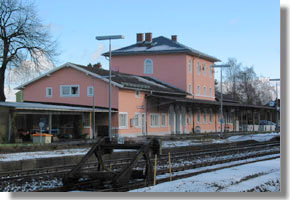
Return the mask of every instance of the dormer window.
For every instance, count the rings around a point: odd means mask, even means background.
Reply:
[[[144,74],[153,74],[153,61],[150,59],[146,59],[144,62]]]

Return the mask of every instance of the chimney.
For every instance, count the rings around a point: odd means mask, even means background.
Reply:
[[[177,35],[172,35],[171,38],[171,40],[177,42]]]
[[[152,43],[152,33],[145,33],[145,43]]]
[[[136,36],[137,42],[137,44],[143,43],[143,33],[137,33],[137,38]]]

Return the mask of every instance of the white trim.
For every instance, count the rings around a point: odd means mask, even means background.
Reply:
[[[144,74],[153,74],[154,72],[154,65],[152,59],[148,58],[147,57],[144,61]],[[151,61],[152,66],[151,64],[152,69],[151,73],[147,72],[147,67],[149,66],[146,65],[146,61]]]
[[[141,122],[142,124],[141,117],[142,117],[140,112],[135,112],[134,118],[135,118],[134,120],[136,120],[136,117],[135,119],[136,115],[139,116],[138,119],[138,126],[136,126],[135,121],[134,122],[134,127],[137,128],[141,128]]]
[[[53,94],[53,90],[52,87],[46,87],[46,97],[52,98]],[[48,91],[50,88],[51,92],[51,95],[48,95]]]
[[[118,116],[119,120],[119,129],[128,129],[128,112],[119,112],[119,118]],[[122,114],[126,115],[126,126],[120,126],[120,115]]]
[[[150,113],[150,127],[153,128],[160,128],[160,114],[158,113]],[[158,125],[152,125],[152,118],[151,118],[153,115],[158,116]]]
[[[104,81],[108,83],[109,81],[109,79],[103,77],[97,74],[91,72],[75,65],[72,63],[70,63],[68,62],[64,64],[51,70],[46,73],[42,74],[42,75],[31,80],[13,89],[19,90],[23,89],[26,86],[42,78],[50,75],[50,74],[55,72],[61,69],[66,67],[70,67],[82,72],[84,72],[86,74]],[[112,84],[118,87],[123,88],[124,86],[120,84],[113,81],[111,81]]]
[[[166,128],[168,123],[166,122],[168,121],[167,118],[167,113],[161,113],[160,123],[161,127]],[[165,125],[162,125],[162,116],[165,116]]]
[[[87,96],[89,97],[93,97],[94,95],[94,91],[95,93],[94,88],[93,86],[88,86],[87,89]],[[91,95],[89,92],[91,88],[93,89],[93,93]]]
[[[60,97],[80,97],[80,85],[60,85]],[[70,87],[70,94],[68,95],[63,95],[62,90],[63,87]],[[71,88],[73,87],[78,87],[78,94],[74,95],[71,94]]]
[[[193,59],[189,58],[188,65],[188,72],[191,73],[192,73],[192,60]]]

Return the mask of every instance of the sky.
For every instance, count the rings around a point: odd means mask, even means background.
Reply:
[[[86,65],[101,62],[104,68],[108,68],[108,61],[100,54],[108,50],[108,41],[95,41],[95,36],[120,34],[126,37],[122,40],[113,40],[111,49],[116,49],[136,43],[136,33],[152,32],[153,37],[164,36],[170,38],[172,34],[178,35],[178,42],[218,58],[225,63],[229,57],[234,57],[245,66],[253,66],[258,76],[280,78],[280,2],[276,0],[241,0],[237,1],[223,0],[216,1],[212,0],[158,0],[135,1],[131,0],[117,0],[113,1],[99,0],[51,0],[47,1],[35,0],[35,4],[40,18],[44,24],[49,25],[53,38],[57,40],[59,53],[56,66],[69,62]]]

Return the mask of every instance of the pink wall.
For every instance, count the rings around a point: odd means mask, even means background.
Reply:
[[[84,73],[72,68],[64,68],[55,72],[49,76],[43,78],[29,85],[24,88],[24,101],[44,102],[55,103],[70,104],[88,106],[93,106],[93,97],[87,95],[87,87],[93,85],[93,77],[89,76]],[[94,78],[95,92],[95,107],[108,107],[108,84],[101,80]],[[60,85],[80,85],[80,97],[60,97]],[[118,88],[112,85],[112,108],[118,108]],[[46,87],[51,87],[53,91],[52,97],[46,97]]]
[[[145,76],[150,76],[173,85],[181,89],[187,90],[185,75],[186,73],[186,54],[168,54],[164,55],[141,55],[119,56],[112,56],[112,70],[119,71],[125,73],[140,75]],[[145,59],[150,59],[153,61],[154,69],[153,74],[144,74],[144,63]]]
[[[210,64],[211,65],[215,64],[206,60],[191,56],[187,56],[187,69],[188,67],[188,60],[191,59],[193,60],[193,68],[192,73],[189,73],[188,68],[187,71],[187,83],[189,86],[190,82],[193,86],[193,90],[194,98],[199,99],[211,100],[215,100],[215,89],[214,84],[215,86],[214,75],[214,68],[211,78],[209,72],[210,68]],[[198,73],[198,62],[199,62],[201,66],[201,70],[199,75]],[[206,64],[206,75],[204,75],[203,64]],[[200,87],[200,95],[198,95],[197,88],[198,84]],[[204,86],[205,86],[207,90],[207,94],[205,96],[204,93]],[[209,92],[209,88],[212,88],[212,94],[210,97]]]

